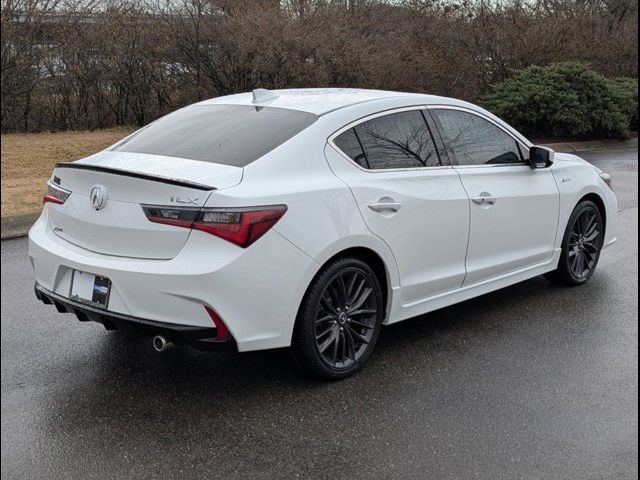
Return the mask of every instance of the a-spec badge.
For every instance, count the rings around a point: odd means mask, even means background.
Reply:
[[[93,208],[97,210],[101,210],[106,205],[107,199],[107,191],[105,187],[100,185],[96,185],[91,188],[89,197],[90,203]]]

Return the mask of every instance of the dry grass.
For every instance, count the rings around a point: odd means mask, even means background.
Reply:
[[[131,129],[119,128],[91,131],[27,134],[2,134],[1,139],[1,216],[35,212],[41,208],[41,200],[45,183],[50,176],[56,162],[75,160],[104,149],[129,133]]]

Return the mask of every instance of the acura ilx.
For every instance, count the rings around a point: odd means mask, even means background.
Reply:
[[[129,329],[149,336],[159,352],[177,343],[205,350],[226,347],[244,351],[290,347],[297,365],[306,373],[329,380],[345,377],[360,369],[372,353],[382,327],[541,275],[556,283],[573,286],[584,284],[594,274],[601,251],[615,241],[617,202],[608,175],[577,157],[534,145],[511,126],[478,106],[454,99],[428,95],[352,89],[261,90],[216,98],[182,108],[153,122],[105,150],[75,162],[58,163],[47,184],[42,215],[29,232],[29,252],[35,271],[36,298],[84,321],[97,321],[109,329]]]

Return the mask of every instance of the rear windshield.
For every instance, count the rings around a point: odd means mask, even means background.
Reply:
[[[239,167],[244,167],[288,140],[313,123],[318,117],[313,114],[294,110],[266,107],[257,107],[241,105],[196,105],[179,110],[160,119],[136,133],[113,149],[117,151],[178,157]]]

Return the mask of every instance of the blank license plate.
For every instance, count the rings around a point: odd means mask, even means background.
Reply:
[[[111,281],[108,278],[80,271],[74,270],[72,276],[70,295],[71,299],[97,306],[104,308],[107,307],[111,285]]]

